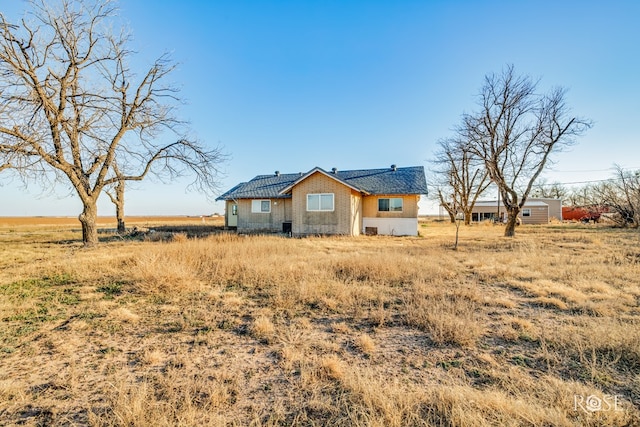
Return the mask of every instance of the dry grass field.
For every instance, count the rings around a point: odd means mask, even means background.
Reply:
[[[46,228],[53,226],[59,226],[66,227],[70,226],[81,227],[77,217],[4,217],[0,216],[0,230],[14,229],[16,231],[27,228],[41,227]],[[172,224],[189,225],[198,225],[205,224],[222,225],[224,222],[224,218],[219,216],[204,217],[170,216],[134,216],[125,218],[127,226],[141,226],[146,227],[154,225],[168,225]],[[98,217],[98,226],[116,228],[117,224],[114,216],[107,217]]]
[[[115,238],[103,233],[101,246],[86,250],[79,244],[79,230],[71,226],[0,225],[0,425],[195,426],[640,426],[640,234],[636,231],[577,225],[520,226],[514,239],[503,239],[501,226],[461,227],[459,250],[452,250],[454,226],[429,221],[421,226],[421,237],[289,238],[218,233],[199,237],[180,232],[168,238]]]

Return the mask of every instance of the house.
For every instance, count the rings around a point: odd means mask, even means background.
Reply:
[[[278,171],[270,175],[260,175],[247,182],[238,184],[216,199],[225,201],[225,226],[237,228],[238,232],[279,232],[290,233],[295,236],[314,235],[358,235],[362,233],[392,235],[417,235],[418,223],[418,203],[420,195],[427,195],[427,186],[423,167],[392,167],[381,169],[351,170],[339,171],[334,168],[330,171],[316,167],[305,173],[282,174]]]
[[[528,198],[518,215],[521,224],[547,224],[553,217],[562,221],[562,200],[549,198]],[[472,211],[472,221],[477,222],[485,220],[498,220],[502,222],[506,220],[506,207],[501,203],[498,207],[498,201],[477,201]]]

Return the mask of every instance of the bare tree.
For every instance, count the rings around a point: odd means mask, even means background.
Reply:
[[[113,185],[112,188],[106,188],[105,192],[111,201],[115,206],[116,210],[117,232],[121,234],[126,232],[126,229],[124,215],[125,191],[126,180],[124,180],[116,162],[112,166],[113,171],[117,180]]]
[[[576,136],[580,135],[591,126],[591,121],[569,116],[569,110],[565,103],[565,90],[561,88],[554,89],[548,94],[537,94],[537,84],[528,77],[515,75],[514,66],[509,66],[500,74],[487,75],[479,97],[479,111],[463,115],[462,123],[457,132],[469,143],[469,150],[483,160],[490,178],[497,186],[507,212],[505,236],[514,236],[517,222],[517,216],[532,190],[534,184],[549,161],[550,155],[573,143]]]
[[[561,199],[563,200],[569,198],[569,192],[565,186],[558,182],[554,182],[550,183],[545,179],[540,179],[534,184],[531,195],[537,198],[550,198]]]
[[[452,138],[438,141],[439,149],[434,160],[435,166],[435,173],[439,176],[437,192],[437,196],[441,204],[448,213],[452,223],[456,221],[456,216],[459,211],[464,215],[465,226],[470,224],[473,209],[478,198],[487,188],[491,182],[488,178],[488,173],[481,159],[476,156],[469,148],[467,143],[463,140]],[[445,194],[451,194],[450,198],[446,198]]]
[[[450,198],[445,195],[445,191],[443,191],[443,187],[436,185],[435,199],[439,204],[447,213],[452,224],[456,222],[456,215],[455,206],[457,202],[453,193],[450,194]]]
[[[464,214],[457,204],[457,201],[453,201],[453,208],[456,213],[455,214],[454,219],[455,217],[454,224],[456,229],[454,246],[453,249],[456,250],[458,249],[459,235],[460,224],[463,218],[464,218]]]
[[[124,180],[141,180],[151,172],[161,176],[174,176],[190,170],[204,175],[196,175],[194,186],[206,190],[216,185],[217,166],[225,159],[219,148],[208,149],[200,143],[184,136],[181,122],[176,118],[177,90],[164,82],[175,66],[163,55],[139,78],[126,65],[133,52],[127,48],[129,40],[126,34],[110,31],[110,20],[115,19],[115,6],[111,1],[75,0],[62,0],[54,5],[46,0],[30,0],[31,19],[15,24],[8,22],[4,15],[0,15],[0,165],[10,158],[16,167],[30,163],[29,169],[22,169],[25,179],[34,179],[51,176],[68,184],[82,202],[83,210],[79,216],[85,246],[97,243],[97,201],[104,189],[120,180],[113,172],[112,166],[116,160],[123,170]],[[163,142],[165,132],[174,132],[173,142]]]
[[[599,204],[599,202],[595,196],[594,191],[595,185],[588,184],[577,188],[572,189],[572,191],[568,192],[566,199],[566,205],[576,207],[581,207],[590,205],[595,204]]]
[[[603,206],[607,206],[610,212],[614,214],[611,218],[618,226],[640,228],[640,170],[636,171],[628,171],[617,165],[615,167],[615,178],[611,180],[602,182],[592,188],[593,197]]]
[[[211,151],[204,149],[200,144],[186,140],[178,140],[178,141],[163,147],[153,156],[145,160],[144,164],[132,162],[127,152],[122,153],[111,165],[111,172],[105,186],[104,191],[116,208],[117,229],[120,234],[126,231],[124,210],[125,202],[125,190],[127,181],[142,181],[150,173],[161,179],[165,177],[175,178],[185,175],[190,175],[196,178],[189,187],[203,194],[211,200],[219,188],[221,172],[217,166],[228,157],[218,149]]]

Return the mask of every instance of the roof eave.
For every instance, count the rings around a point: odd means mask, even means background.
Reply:
[[[286,194],[282,195],[275,196],[255,195],[251,195],[233,196],[234,195],[227,196],[221,196],[216,199],[217,201],[224,200],[236,200],[249,199],[253,200],[258,199],[286,199],[292,197],[289,195]]]

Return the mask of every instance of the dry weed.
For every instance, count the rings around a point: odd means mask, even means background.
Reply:
[[[355,343],[356,347],[364,354],[368,356],[371,356],[375,350],[375,343],[373,339],[367,334],[361,334],[356,338]]]
[[[162,350],[156,349],[148,349],[143,352],[141,357],[141,361],[149,365],[159,365],[166,360],[166,356]]]
[[[171,239],[173,242],[182,243],[186,242],[188,238],[186,233],[174,233]]]
[[[351,330],[349,326],[344,322],[338,322],[333,324],[331,328],[334,333],[344,334],[348,334]]]
[[[408,295],[405,305],[406,310],[405,319],[408,325],[418,328],[427,332],[434,343],[441,345],[452,344],[464,347],[473,347],[484,332],[483,324],[479,321],[479,305],[477,301],[479,297],[473,289],[462,288],[448,294],[442,290],[436,290],[422,286],[416,286]]]
[[[273,339],[276,329],[273,323],[270,318],[264,315],[262,315],[254,320],[250,328],[251,333],[253,337],[266,343],[269,343]]]
[[[338,357],[334,355],[330,355],[326,356],[323,356],[320,362],[321,369],[323,375],[332,380],[339,381],[344,378],[345,372],[342,363]]]
[[[532,303],[538,304],[544,307],[550,308],[554,308],[560,310],[564,310],[568,309],[567,304],[558,298],[552,297],[540,297],[532,299]]]
[[[108,314],[108,318],[127,323],[136,323],[140,320],[140,316],[134,313],[128,309],[124,307],[120,307],[113,310]]]

